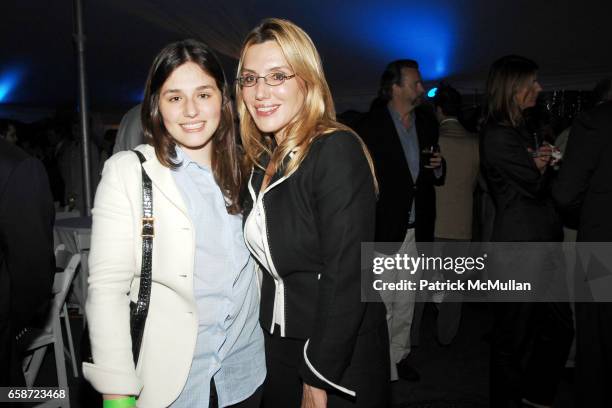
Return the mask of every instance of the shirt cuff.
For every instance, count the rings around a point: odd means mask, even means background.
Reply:
[[[82,365],[84,376],[99,393],[104,394],[133,395],[138,396],[142,390],[143,384],[134,372],[126,372],[85,362]]]

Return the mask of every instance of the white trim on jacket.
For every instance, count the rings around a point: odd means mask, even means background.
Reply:
[[[309,369],[321,380],[332,386],[332,387],[353,397],[356,397],[356,392],[348,389],[332,382],[319,373],[311,363],[307,355],[307,348],[310,340],[307,340],[304,346],[303,355],[304,355],[304,359]]]
[[[251,183],[253,174],[252,172],[248,184],[248,188],[253,201],[253,209],[249,217],[253,216],[262,218],[262,222],[265,230],[262,236],[262,240],[266,257],[265,262],[259,261],[269,268],[269,272],[272,276],[275,284],[275,292],[273,312],[273,316],[271,321],[271,325],[268,329],[270,333],[273,333],[275,324],[279,325],[281,332],[281,337],[285,337],[286,316],[285,313],[285,291],[283,279],[279,275],[273,262],[269,245],[266,220],[265,208],[263,204],[263,198],[268,191],[285,180],[288,177],[284,176],[270,185],[262,192],[257,197]],[[256,254],[249,242],[247,238],[245,241],[252,254]],[[244,234],[246,238],[247,233],[245,229]],[[247,223],[245,221],[245,228]]]

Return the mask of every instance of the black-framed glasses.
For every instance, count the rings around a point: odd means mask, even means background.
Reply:
[[[263,78],[265,83],[270,86],[276,86],[280,85],[286,81],[296,76],[296,74],[288,75],[282,72],[272,72],[267,75],[263,76],[257,76],[253,74],[248,73],[241,76],[237,79],[241,87],[250,87],[255,86],[260,78]]]

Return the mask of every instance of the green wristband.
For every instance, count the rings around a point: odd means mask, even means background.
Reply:
[[[136,400],[134,396],[129,396],[131,397],[127,397],[115,399],[108,399],[103,401],[103,408],[130,408],[136,406]]]

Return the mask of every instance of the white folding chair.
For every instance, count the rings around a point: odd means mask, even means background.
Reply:
[[[80,213],[78,210],[68,211],[60,211],[56,210],[55,216],[55,220],[57,223],[57,221],[71,218],[75,218],[80,217]],[[61,243],[60,238],[58,231],[55,228],[53,229],[54,247],[56,247]]]
[[[65,306],[66,296],[81,258],[80,254],[70,254],[60,246],[56,252],[56,262],[63,271],[55,274],[53,288],[53,299],[47,320],[43,329],[33,329],[27,333],[28,339],[26,350],[27,355],[22,364],[27,387],[33,387],[48,346],[53,345],[58,383],[58,387],[68,392],[68,384],[66,372],[64,343],[62,333],[60,316],[64,317],[70,350],[69,354],[73,364],[73,370],[76,377],[78,375],[67,311]],[[41,406],[48,407],[69,407],[68,395],[64,400],[49,401]]]
[[[60,314],[60,318],[63,318],[68,342],[68,349],[74,377],[78,377],[78,368],[74,348],[73,339],[67,306],[67,299],[65,299]],[[64,244],[61,244],[56,247],[55,251],[56,267],[62,270],[65,270],[71,259],[73,254],[67,251]]]

